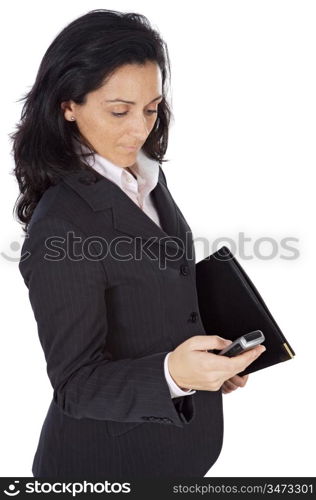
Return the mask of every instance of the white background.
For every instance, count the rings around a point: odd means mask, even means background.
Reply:
[[[294,359],[251,374],[245,387],[223,396],[225,421],[224,442],[221,454],[207,476],[315,476],[315,248],[315,88],[316,5],[314,1],[301,0],[201,1],[189,2],[99,1],[29,2],[7,2],[1,9],[1,217],[0,249],[2,322],[1,335],[1,476],[32,476],[31,467],[41,427],[52,396],[52,388],[46,373],[46,366],[26,288],[17,267],[24,232],[11,213],[18,194],[17,182],[10,172],[13,166],[8,136],[20,118],[21,104],[16,101],[33,85],[40,61],[52,40],[63,27],[77,17],[97,7],[145,14],[167,42],[172,65],[171,102],[174,115],[166,158],[171,159],[164,167],[170,191],[191,227],[195,239],[202,237],[209,242],[209,249],[196,242],[197,261],[216,250],[212,245],[216,238],[223,238],[218,247],[232,240],[236,244],[235,255],[256,285],[296,354]],[[278,254],[270,260],[254,256],[254,245],[258,238],[275,239]],[[282,248],[281,240],[288,237],[297,239],[292,245],[300,251],[296,260],[283,259],[291,254]],[[237,239],[242,232],[248,239],[243,251],[254,258],[244,260]],[[271,243],[259,245],[262,256],[271,254]]]

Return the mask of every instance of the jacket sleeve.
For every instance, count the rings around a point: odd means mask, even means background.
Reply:
[[[99,260],[85,257],[78,260],[78,251],[72,252],[67,244],[67,233],[85,239],[85,235],[70,222],[51,216],[45,216],[30,225],[21,252],[19,268],[29,292],[29,298],[37,325],[38,334],[47,364],[47,373],[54,391],[53,398],[57,405],[66,415],[76,418],[87,418],[125,422],[142,422],[147,421],[170,424],[182,427],[194,418],[194,404],[191,396],[171,398],[169,388],[164,375],[164,362],[167,352],[160,352],[138,358],[111,360],[106,357],[107,318],[106,289],[108,285],[104,267]]]

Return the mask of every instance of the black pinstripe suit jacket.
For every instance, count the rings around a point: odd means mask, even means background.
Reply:
[[[222,448],[223,430],[222,391],[198,391],[192,395],[171,399],[162,364],[166,354],[188,338],[206,333],[200,319],[195,282],[195,257],[191,230],[168,190],[164,173],[159,166],[159,180],[152,194],[163,229],[156,224],[115,184],[101,175],[96,183],[89,183],[84,172],[70,173],[56,185],[47,189],[35,209],[22,249],[19,268],[27,287],[47,365],[47,371],[53,390],[53,396],[41,431],[32,469],[34,477],[75,479],[96,478],[203,477],[215,462]]]

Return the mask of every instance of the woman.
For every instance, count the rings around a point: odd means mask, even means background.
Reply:
[[[170,111],[166,98],[167,75],[170,67],[166,45],[143,15],[96,9],[77,19],[61,31],[45,53],[35,82],[26,99],[18,129],[12,136],[16,175],[21,193],[16,212],[27,234],[22,250],[19,268],[27,287],[47,365],[47,372],[53,388],[53,396],[40,436],[32,468],[34,477],[90,478],[204,476],[215,462],[221,450],[223,433],[222,394],[245,384],[246,378],[235,376],[254,359],[250,351],[231,360],[206,352],[210,349],[221,349],[231,342],[214,335],[207,336],[200,319],[195,284],[195,258],[190,227],[169,192],[161,165],[167,148]]]

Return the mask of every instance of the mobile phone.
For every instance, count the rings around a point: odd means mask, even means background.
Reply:
[[[230,357],[240,354],[253,348],[262,343],[265,339],[263,332],[260,330],[255,330],[241,336],[235,340],[228,346],[219,352],[217,353],[220,355],[224,355]]]

